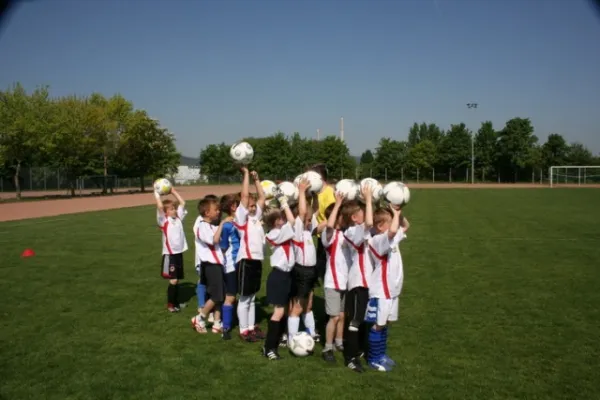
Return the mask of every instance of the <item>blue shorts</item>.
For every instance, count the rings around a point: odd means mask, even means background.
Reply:
[[[231,296],[236,296],[238,291],[238,286],[237,271],[232,271],[234,272],[225,273],[225,291],[226,295]]]

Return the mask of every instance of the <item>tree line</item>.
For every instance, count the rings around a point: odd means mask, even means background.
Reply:
[[[252,167],[260,171],[262,176],[284,180],[292,178],[309,165],[323,161],[327,163],[330,176],[337,178],[371,176],[378,179],[413,179],[420,169],[423,175],[436,171],[446,174],[465,177],[471,166],[471,142],[473,137],[476,180],[512,182],[531,177],[533,171],[546,171],[552,165],[600,165],[600,155],[596,156],[581,143],[567,143],[563,136],[557,133],[550,134],[544,143],[540,143],[530,119],[525,118],[512,118],[498,131],[490,121],[483,122],[474,136],[464,123],[453,124],[445,131],[435,124],[415,123],[410,129],[406,140],[388,137],[381,139],[374,150],[365,150],[359,158],[352,157],[345,143],[335,136],[329,136],[320,141],[304,138],[297,132],[288,137],[280,131],[266,138],[244,138],[256,149]],[[219,176],[237,175],[229,157],[229,143],[207,145],[200,153],[201,172],[210,179]]]
[[[156,177],[174,173],[179,165],[180,155],[177,151],[173,134],[161,126],[158,120],[151,118],[145,111],[135,109],[132,103],[119,94],[108,98],[96,92],[88,96],[75,96],[51,97],[48,86],[39,87],[29,93],[18,83],[4,91],[0,91],[0,173],[4,176],[10,176],[17,194],[17,198],[21,198],[21,171],[24,167],[41,165],[58,168],[65,174],[71,193],[75,194],[75,183],[79,177],[92,175],[106,177],[100,181],[104,194],[109,190],[107,176],[112,175],[128,178],[139,178],[140,186],[144,191],[144,176]]]

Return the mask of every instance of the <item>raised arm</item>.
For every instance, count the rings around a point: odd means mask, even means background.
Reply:
[[[372,192],[372,188],[370,184],[365,185],[362,191],[363,198],[365,199],[365,203],[366,207],[365,212],[365,218],[364,222],[365,226],[365,230],[369,230],[373,225],[373,219]]]
[[[307,211],[307,202],[306,195],[308,188],[309,190],[310,185],[308,181],[302,178],[298,186],[299,193],[298,216],[303,223],[305,222]]]
[[[243,207],[247,209],[248,208],[249,192],[249,173],[248,169],[245,166],[240,169],[243,175],[242,183],[242,187],[240,203]]]
[[[400,225],[404,232],[405,232],[409,229],[410,225],[410,224],[407,218],[405,218],[403,214],[400,216],[401,222],[400,220]]]
[[[217,229],[214,234],[213,240],[213,244],[218,245],[216,244],[220,245],[221,237],[223,229],[224,224],[228,222],[232,222],[233,221],[233,217],[229,216],[227,217],[221,221]]]
[[[388,231],[388,235],[389,239],[391,239],[395,237],[398,231],[400,226],[400,222],[401,210],[397,208],[392,205],[389,206],[389,207],[393,215],[391,223]]]
[[[177,200],[179,204],[181,207],[185,207],[185,201],[174,187],[171,190],[171,192]]]
[[[337,219],[340,208],[344,199],[344,194],[337,192],[335,195],[336,201],[332,211],[327,221],[326,230],[325,232],[327,236],[327,240],[330,241],[333,236],[334,231],[337,223]]]
[[[160,212],[164,212],[164,208],[161,197],[159,193],[155,191],[153,194],[153,195],[155,198],[157,210]]]
[[[255,186],[257,194],[257,206],[262,210],[264,210],[266,199],[265,194],[262,188],[260,179],[259,178],[258,174],[256,171],[252,171],[251,174],[254,181]]]

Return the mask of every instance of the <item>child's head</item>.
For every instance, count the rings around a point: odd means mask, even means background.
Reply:
[[[208,222],[212,222],[218,220],[220,214],[219,205],[216,199],[206,197],[199,201],[198,206],[198,210],[199,214],[204,220]]]
[[[347,201],[342,204],[341,211],[340,213],[342,217],[344,226],[349,227],[357,225],[364,223],[365,217],[365,213],[364,206],[357,201],[353,200],[351,201]]]
[[[330,204],[325,210],[324,214],[327,220],[328,220],[335,206],[335,204]],[[338,214],[335,228],[338,229],[340,229],[342,224],[342,216]]]
[[[248,212],[250,216],[252,216],[256,215],[257,207],[257,198],[256,194],[253,193],[249,195],[248,202]]]
[[[387,208],[379,208],[374,211],[373,216],[373,225],[377,233],[383,233],[389,230],[393,216],[391,211]]]
[[[269,208],[263,216],[263,221],[268,231],[281,228],[285,223],[286,218],[284,212],[278,208]]]
[[[164,200],[163,199],[162,205],[163,203],[163,210],[164,214],[168,217],[176,217],[177,215],[178,202],[168,199]]]
[[[234,193],[232,194],[228,194],[221,197],[220,202],[220,211],[225,214],[229,216],[233,216],[239,204],[239,199],[238,194]]]

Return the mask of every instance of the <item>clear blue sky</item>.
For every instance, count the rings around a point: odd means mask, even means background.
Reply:
[[[443,128],[463,120],[471,129],[488,118],[499,128],[510,118],[518,116],[531,118],[541,141],[551,132],[560,132],[570,141],[581,141],[597,153],[600,149],[600,14],[585,0],[220,0],[203,1],[33,0],[18,5],[0,29],[0,88],[20,80],[29,90],[39,84],[49,84],[54,95],[120,92],[176,134],[178,147],[184,155],[196,156],[205,144],[223,141],[232,142],[243,136],[265,136],[279,130],[315,137],[317,127],[324,133],[338,133],[340,116],[344,116],[346,140],[353,153],[359,155],[365,148],[374,148],[382,136],[405,139],[413,121],[435,122]],[[479,102],[479,110],[467,110],[466,102]]]

